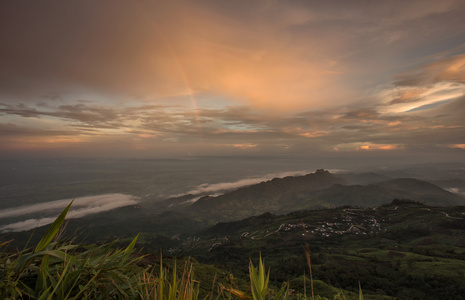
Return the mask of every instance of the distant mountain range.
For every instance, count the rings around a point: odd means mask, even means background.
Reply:
[[[274,179],[234,190],[218,196],[205,196],[185,195],[180,197],[169,199],[163,202],[163,209],[186,211],[200,215],[205,215],[218,220],[237,220],[267,212],[281,214],[306,209],[315,209],[342,206],[346,205],[358,207],[373,207],[389,203],[395,199],[409,199],[433,206],[444,206],[465,205],[465,197],[450,192],[428,182],[410,178],[403,178],[391,179],[386,176],[374,173],[334,175],[324,170],[317,170],[316,172],[303,176],[292,176]],[[352,184],[356,182],[366,184]]]
[[[342,179],[332,175],[327,171],[319,170],[314,173],[303,176],[276,178],[268,181],[242,188],[236,190],[216,197],[206,196],[193,203],[189,209],[196,212],[214,214],[224,219],[241,219],[245,217],[260,214],[266,212],[287,212],[311,207],[316,208],[324,206],[324,203],[320,203],[313,201],[307,197],[300,197],[341,183]]]
[[[459,193],[452,193],[432,183],[412,178],[393,178],[375,173],[349,174],[332,174],[324,169],[302,176],[293,176],[277,178],[230,191],[218,196],[189,194],[154,203],[142,202],[136,206],[123,207],[106,212],[71,220],[68,229],[88,228],[89,238],[95,236],[97,241],[99,238],[132,237],[141,232],[152,234],[160,234],[168,236],[191,233],[206,228],[219,222],[236,221],[266,213],[280,215],[302,210],[332,208],[344,206],[359,207],[377,207],[397,199],[408,199],[432,206],[465,206],[465,198]],[[461,180],[446,180],[437,182],[450,190],[456,183],[458,191],[461,187]]]

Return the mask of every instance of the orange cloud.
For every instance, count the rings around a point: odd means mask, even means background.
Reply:
[[[308,138],[312,138],[324,136],[329,134],[329,131],[323,130],[313,130],[301,128],[287,127],[282,129],[282,131],[288,134],[306,137]]]
[[[349,101],[351,92],[341,78],[349,68],[334,53],[344,52],[341,39],[336,39],[318,32],[306,34],[303,39],[298,32],[292,32],[288,27],[296,24],[286,17],[286,24],[277,21],[275,17],[256,18],[245,21],[208,5],[192,2],[141,3],[135,4],[112,4],[104,18],[88,19],[82,29],[83,34],[73,39],[69,49],[81,49],[77,45],[89,45],[83,50],[72,53],[73,60],[60,59],[50,54],[49,43],[41,43],[36,55],[40,57],[45,56],[50,60],[19,61],[28,69],[33,65],[40,69],[53,70],[51,77],[78,82],[82,85],[101,90],[108,90],[115,94],[130,95],[158,103],[169,97],[182,95],[191,97],[196,101],[195,96],[205,93],[226,97],[232,101],[249,104],[263,109],[277,111],[293,111],[321,106],[335,105],[331,100]],[[279,14],[295,14],[296,8],[284,4]],[[24,25],[24,31],[18,31],[15,35],[30,34],[30,26]],[[44,27],[39,32],[66,30]],[[312,17],[300,12],[302,21]]]
[[[325,136],[326,135],[330,133],[327,131],[309,131],[311,132],[307,132],[298,134],[298,135],[310,138]]]
[[[256,148],[259,145],[257,144],[245,143],[243,144],[230,144],[227,146],[232,146],[232,147],[244,150]]]
[[[54,136],[52,137],[19,137],[13,138],[4,145],[7,149],[14,150],[14,149],[21,150],[47,149],[58,148],[64,147],[68,145],[88,142],[85,138],[71,137]]]
[[[387,151],[404,149],[404,145],[400,144],[382,144],[368,143],[357,142],[353,143],[349,143],[336,145],[337,146],[333,147],[333,151],[380,151],[378,150],[384,151],[382,150]]]
[[[269,130],[262,130],[246,129],[240,129],[242,130],[234,129],[221,128],[213,131],[211,132],[214,134],[233,133],[247,133],[266,132],[272,132]]]
[[[398,91],[398,98],[394,100],[392,100],[396,103],[402,103],[414,101],[420,96],[429,90],[425,88],[409,88],[407,89]]]
[[[48,138],[42,139],[39,141],[35,141],[37,142],[49,144],[54,144],[73,143],[81,143],[86,141],[86,140],[81,138],[67,137],[55,137],[51,138]]]
[[[465,83],[465,54],[460,55],[448,58],[432,64],[425,69],[425,73],[427,73],[434,76],[434,80],[439,81],[451,81],[456,82]]]
[[[194,91],[220,94],[265,110],[282,111],[292,111],[312,107],[316,105],[326,106],[329,102],[323,100],[329,97],[343,99],[343,91],[331,87],[337,84],[337,67],[328,61],[312,60],[301,56],[291,47],[285,47],[273,45],[277,42],[271,40],[272,35],[267,35],[257,45],[240,45],[238,40],[234,48],[226,46],[215,46],[205,47],[205,45],[196,44],[186,45],[191,51],[179,55],[180,65],[186,75],[186,79]],[[230,32],[225,35],[232,35],[233,42],[239,38]],[[313,53],[317,57],[323,54]],[[231,30],[224,28],[225,32]]]
[[[357,148],[357,150],[361,149],[362,150],[393,150],[400,149],[401,147],[401,145],[397,144],[367,144],[369,145],[364,145],[359,148]]]
[[[447,147],[452,148],[457,148],[465,150],[465,144],[449,144],[451,145],[447,145]]]
[[[124,130],[124,132],[134,134],[139,137],[142,138],[153,138],[158,136],[159,134],[153,131],[143,130],[137,129],[139,130],[127,129],[129,130]]]
[[[380,96],[385,104],[385,107],[381,108],[379,112],[390,113],[406,112],[429,105],[438,104],[442,102],[462,96],[465,94],[465,83],[455,83],[448,81],[441,81],[424,88],[412,90],[410,87],[391,87],[380,93]],[[404,95],[399,99],[399,94]],[[405,96],[406,93],[409,96]]]

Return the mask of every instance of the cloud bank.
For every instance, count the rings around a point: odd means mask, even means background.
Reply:
[[[0,232],[10,232],[25,231],[52,223],[63,209],[73,200],[71,199],[65,199],[61,200],[53,201],[43,203],[8,209],[0,210],[0,218],[5,218],[23,216],[38,213],[55,214],[55,217],[37,218],[33,218],[23,221],[0,226]],[[67,215],[67,218],[80,218],[92,214],[100,213],[124,206],[133,205],[138,203],[138,198],[130,195],[120,194],[103,194],[105,195],[90,196],[78,198],[75,199],[72,206]]]
[[[228,190],[235,189],[246,186],[255,184],[275,178],[280,178],[288,176],[301,176],[310,173],[310,171],[287,171],[289,172],[273,173],[258,177],[254,177],[242,179],[232,182],[228,182],[209,184],[208,183],[202,184],[191,190],[185,194],[200,194],[211,193]],[[197,197],[195,201],[199,199]]]

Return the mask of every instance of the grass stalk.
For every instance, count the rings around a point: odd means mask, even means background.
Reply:
[[[315,300],[314,293],[313,276],[312,275],[311,260],[310,251],[308,243],[306,243],[305,246],[305,252],[306,258],[310,273],[311,289],[312,296],[312,300]]]

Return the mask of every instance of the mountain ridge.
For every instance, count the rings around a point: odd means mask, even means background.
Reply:
[[[316,172],[301,176],[289,176],[281,178],[276,178],[247,186],[216,196],[206,195],[202,196],[186,195],[166,200],[165,207],[172,209],[179,209],[203,215],[208,215],[218,220],[237,220],[267,212],[280,214],[305,209],[316,209],[349,205],[363,207],[371,207],[389,203],[394,199],[409,199],[431,205],[438,206],[465,205],[465,197],[447,191],[432,183],[412,178],[394,178],[363,185],[359,184],[349,184],[355,180],[346,180],[349,178],[367,181],[369,174],[358,175],[354,177],[340,176],[320,168]],[[373,176],[374,181],[389,177],[379,176]]]
[[[337,183],[342,183],[343,180],[322,169],[318,169],[315,173],[311,173],[303,176],[290,176],[282,178],[276,178],[256,184],[241,188],[216,197],[204,196],[192,204],[188,209],[200,213],[218,213],[221,209],[221,217],[237,219],[266,212],[276,212],[286,210],[286,203],[289,203],[289,195],[296,192],[308,192],[331,186]]]

